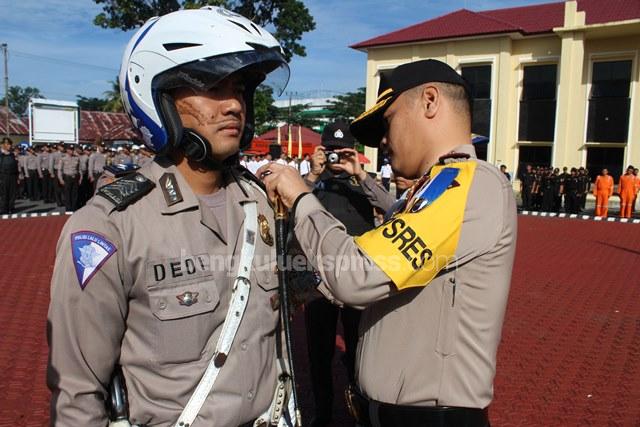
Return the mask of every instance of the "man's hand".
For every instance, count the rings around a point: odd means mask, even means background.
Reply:
[[[326,155],[324,151],[326,147],[320,146],[316,146],[313,153],[310,158],[310,171],[306,178],[308,181],[315,182],[324,171],[327,160]]]
[[[309,187],[305,183],[295,168],[278,164],[272,162],[259,168],[255,175],[262,180],[267,189],[268,196],[273,202],[279,196],[286,208],[291,209],[295,201],[301,194],[309,192]]]
[[[340,162],[334,165],[333,164],[333,168],[340,171],[352,176],[356,176],[359,181],[361,182],[365,180],[368,174],[362,168],[358,160],[358,154],[356,150],[351,148],[341,148],[334,151],[339,154],[340,158]]]
[[[60,179],[58,179],[59,182],[61,186],[64,186],[64,181]]]

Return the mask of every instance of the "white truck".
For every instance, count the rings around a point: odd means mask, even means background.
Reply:
[[[29,103],[28,111],[29,119],[29,141],[30,145],[47,143],[58,143],[60,142],[77,144],[79,142],[80,110],[76,102],[61,101],[46,99],[32,98]]]

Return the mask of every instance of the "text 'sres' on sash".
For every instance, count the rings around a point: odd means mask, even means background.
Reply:
[[[404,208],[395,213],[380,226],[356,238],[355,242],[373,261],[377,266],[389,276],[398,289],[425,286],[445,267],[454,259],[462,226],[468,193],[475,171],[476,163],[471,161],[445,165],[437,165],[432,168],[430,181],[405,204]]]

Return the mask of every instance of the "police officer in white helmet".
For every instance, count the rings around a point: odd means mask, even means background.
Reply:
[[[89,203],[70,218],[60,236],[52,282],[48,326],[50,353],[47,382],[52,391],[51,424],[57,426],[105,426],[109,420],[105,400],[114,400],[110,419],[119,425],[190,426],[226,426],[291,425],[294,410],[288,366],[281,343],[277,299],[273,212],[261,187],[238,164],[237,153],[249,144],[253,135],[253,97],[256,87],[271,77],[276,94],[285,88],[289,73],[280,45],[268,32],[243,17],[222,8],[208,7],[197,10],[183,10],[150,20],[132,37],[123,57],[120,79],[124,107],[142,136],[145,146],[156,154],[154,161],[137,170],[113,168],[119,179],[101,188]]]

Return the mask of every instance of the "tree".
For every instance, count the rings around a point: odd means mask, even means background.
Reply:
[[[28,105],[30,98],[44,98],[39,89],[32,87],[27,87],[23,88],[19,86],[10,86],[8,93],[9,109],[19,116],[25,115]],[[0,105],[4,105],[5,100],[4,97],[0,101]]]
[[[104,92],[103,94],[106,98],[104,108],[103,106],[103,111],[108,112],[124,112],[124,108],[122,103],[122,99],[120,93],[120,87],[118,77],[116,77],[115,80],[111,81],[111,89]]]
[[[294,125],[300,125],[304,127],[311,128],[319,126],[321,122],[313,112],[309,110],[310,106],[309,104],[297,104],[290,107],[280,108],[278,110],[277,119],[286,123]]]
[[[103,28],[118,28],[124,31],[139,27],[151,17],[163,15],[182,8],[197,8],[207,5],[213,5],[222,6],[247,17],[257,24],[272,30],[284,49],[288,62],[293,55],[306,56],[305,47],[299,43],[304,33],[315,29],[315,21],[301,0],[263,0],[259,1],[249,0],[105,0],[94,0],[95,4],[102,5],[102,11],[94,19],[94,24]]]
[[[85,97],[80,95],[76,95],[77,103],[80,109],[90,111],[103,111],[105,105],[107,101],[103,99],[95,97]]]
[[[261,86],[256,89],[254,99],[255,135],[259,135],[267,131],[275,126],[277,118],[278,110],[274,105],[273,92],[271,88],[267,86]]]
[[[330,117],[333,119],[342,119],[350,121],[359,116],[365,109],[366,100],[365,89],[366,88],[362,87],[355,92],[349,92],[343,95],[336,96],[337,101],[330,101],[330,111],[331,109]]]

